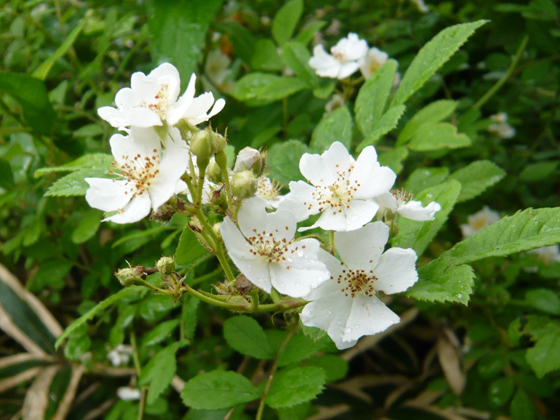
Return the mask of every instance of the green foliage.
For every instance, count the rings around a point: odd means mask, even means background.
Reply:
[[[326,378],[325,372],[322,368],[313,366],[299,368],[294,368],[286,371],[278,372],[273,381],[269,392],[265,400],[268,405],[273,408],[280,408],[291,407],[310,400],[320,393],[323,389]]]
[[[474,162],[460,169],[449,176],[450,179],[454,179],[460,182],[462,187],[460,196],[458,197],[457,202],[461,202],[473,199],[479,195],[491,186],[503,179],[506,174],[503,170],[490,161],[484,160]]]
[[[369,145],[375,144],[381,137],[389,132],[394,129],[397,125],[399,120],[403,114],[405,110],[405,105],[398,105],[389,108],[385,114],[379,119],[374,127],[373,131],[367,136],[365,140],[360,143],[356,149],[356,151],[360,152],[364,148]]]
[[[411,151],[430,151],[444,149],[453,149],[465,147],[471,145],[471,140],[465,134],[457,133],[457,128],[449,123],[436,123],[432,124],[428,123],[420,126],[411,140],[408,145]]]
[[[282,7],[276,14],[272,23],[272,34],[274,38],[279,45],[282,45],[291,39],[297,24],[303,12],[303,0],[291,0],[282,6]]]
[[[440,100],[431,103],[417,112],[407,123],[400,132],[397,139],[397,146],[403,145],[409,142],[413,138],[420,127],[426,124],[434,124],[442,121],[451,115],[455,110],[458,102],[450,100]]]
[[[352,141],[352,126],[353,128],[352,118],[347,108],[341,107],[326,115],[319,123],[313,131],[310,144],[310,150],[314,153],[321,153],[328,149],[333,142],[338,141],[345,145],[349,149]]]
[[[175,253],[175,260],[179,265],[184,265],[187,269],[195,265],[199,262],[211,257],[211,255],[200,243],[191,229],[188,226],[184,228],[180,238],[178,246]]]
[[[230,347],[244,355],[260,359],[272,359],[274,356],[274,352],[268,340],[264,331],[257,321],[247,316],[242,315],[228,319],[224,324],[224,337]]]
[[[251,383],[247,378],[235,372],[229,371],[212,371],[214,372],[203,373],[188,381],[181,392],[181,396],[185,405],[189,407],[201,409],[212,410],[231,407],[235,405],[245,403],[256,399],[260,396],[260,392]]]
[[[269,163],[272,168],[270,174],[272,178],[286,186],[292,181],[302,180],[303,178],[299,169],[299,162],[304,153],[308,151],[306,145],[296,140],[290,140],[281,144],[273,145],[268,154],[268,159]]]
[[[542,334],[538,334],[536,343],[533,347],[527,350],[527,360],[538,377],[541,378],[548,373],[555,370],[560,369],[560,326],[556,323],[550,323],[543,328],[545,328]]]
[[[153,404],[160,395],[167,389],[176,373],[177,368],[176,357],[175,355],[179,347],[177,343],[175,343],[161,350],[144,366],[141,374],[139,380],[140,385],[148,385],[149,389],[147,397],[147,404]]]

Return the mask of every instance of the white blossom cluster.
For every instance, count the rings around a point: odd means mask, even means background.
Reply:
[[[331,54],[327,53],[322,44],[317,44],[314,48],[313,55],[309,61],[309,65],[314,69],[319,76],[324,77],[340,79],[344,79],[352,75],[359,69],[366,80],[369,79],[377,69],[381,67],[387,61],[389,57],[387,53],[374,47],[369,48],[367,41],[360,39],[356,33],[349,33],[347,37],[340,39],[337,44],[330,49]]]
[[[86,178],[90,187],[85,197],[90,206],[113,214],[103,220],[119,223],[130,223],[140,220],[179,193],[191,200],[195,189],[186,184],[199,177],[197,192],[206,195],[198,204],[211,204],[228,184],[234,200],[227,199],[228,208],[220,228],[221,238],[233,263],[252,284],[268,293],[275,291],[293,298],[302,298],[307,302],[300,315],[303,324],[325,330],[340,349],[352,347],[361,336],[379,333],[400,320],[383,302],[381,296],[405,291],[418,280],[415,250],[394,247],[386,249],[391,229],[400,216],[419,221],[433,220],[441,205],[434,202],[424,206],[405,192],[392,190],[397,176],[389,167],[380,166],[374,146],[366,147],[355,160],[342,143],[336,141],[322,155],[305,153],[299,163],[300,172],[307,181],[290,182],[288,195],[280,196],[280,188],[264,175],[265,160],[260,152],[251,148],[241,150],[223,185],[213,175],[219,156],[211,151],[203,160],[194,143],[200,134],[206,134],[195,126],[209,119],[224,107],[224,99],[215,100],[211,92],[195,97],[195,74],[191,77],[187,91],[179,98],[180,82],[178,71],[170,64],[164,63],[149,74],[134,73],[130,88],[121,89],[116,97],[117,108],[106,107],[99,109],[100,116],[128,135],[115,134],[110,141],[118,179]],[[367,54],[367,43],[350,36],[337,50],[342,53],[356,42]],[[297,239],[296,233],[319,228],[330,234],[318,233]],[[298,228],[299,223],[313,217],[314,221]],[[329,243],[317,240],[329,236]],[[349,53],[348,57],[359,58],[357,54]],[[348,72],[352,65],[340,71]]]

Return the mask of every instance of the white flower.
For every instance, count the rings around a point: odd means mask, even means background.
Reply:
[[[294,213],[298,222],[306,219],[311,215],[322,213],[316,223],[312,227],[299,229],[304,230],[320,227],[325,230],[347,231],[359,228],[370,221],[378,211],[379,205],[372,199],[390,191],[396,179],[396,175],[389,167],[381,167],[377,160],[377,155],[373,146],[367,146],[356,160],[350,155],[343,144],[339,142],[334,142],[329,149],[321,155],[311,154],[304,154],[300,161],[300,171],[312,186],[302,181],[290,182],[290,191],[279,204],[279,209],[287,209]]]
[[[485,205],[484,208],[478,212],[472,215],[468,216],[468,224],[464,224],[460,225],[460,228],[464,237],[471,236],[482,231],[485,227],[490,225],[500,220],[501,218],[498,212],[492,210]]]
[[[353,346],[361,336],[376,334],[399,322],[400,318],[379,299],[377,292],[391,294],[405,291],[417,281],[418,277],[415,265],[417,257],[415,251],[411,249],[392,248],[383,253],[383,249],[389,237],[389,227],[382,222],[375,222],[350,232],[336,232],[334,238],[335,247],[341,257],[342,263],[326,251],[320,250],[319,259],[325,263],[331,274],[331,280],[314,289],[305,299],[311,301],[304,308],[301,314],[302,323],[307,326],[319,328],[326,331],[339,349],[343,349]]]
[[[546,246],[528,251],[528,253],[537,255],[544,265],[549,265],[555,262],[560,262],[560,254],[559,245],[553,245],[551,246]]]
[[[358,61],[364,58],[368,50],[368,43],[364,40],[360,40],[358,36],[354,33],[350,33],[347,38],[342,38],[331,50],[332,55],[326,52],[323,45],[319,44],[314,47],[313,54],[309,61],[309,65],[314,69],[319,76],[333,78],[343,79],[353,74],[359,67]]]
[[[245,170],[251,170],[255,164],[261,160],[261,155],[259,151],[253,148],[249,147],[245,147],[237,155],[234,167],[233,172],[239,172]]]
[[[256,196],[264,200],[268,209],[277,208],[282,197],[279,195],[280,187],[276,184],[271,181],[268,177],[263,175],[264,176],[259,177],[257,183],[257,189]]]
[[[424,0],[411,0],[411,1],[417,8],[419,12],[425,13],[429,12],[429,9],[424,2]]]
[[[296,222],[292,213],[284,210],[278,210],[273,213],[266,213],[266,203],[259,198],[255,197],[244,200],[238,214],[239,229],[227,216],[221,225],[221,234],[231,259],[240,270],[253,284],[269,293],[272,286],[281,293],[294,297],[300,297],[308,294],[311,290],[329,278],[329,274],[324,264],[318,260],[317,255],[320,246],[318,241],[314,239],[304,239],[294,242],[294,236],[296,229]]]
[[[496,122],[496,124],[492,124],[487,127],[487,130],[491,133],[501,138],[507,139],[515,137],[516,131],[511,125],[507,123],[508,116],[507,113],[501,112],[490,116],[490,119]]]
[[[113,366],[127,365],[133,352],[132,346],[120,344],[108,353],[107,356]]]
[[[91,207],[107,212],[117,211],[118,213],[103,220],[121,224],[132,223],[140,220],[149,214],[150,208],[157,209],[175,194],[185,189],[187,185],[180,179],[186,169],[189,157],[189,152],[185,141],[181,139],[179,130],[175,128],[170,128],[166,142],[166,148],[162,155],[160,139],[153,129],[146,128],[132,127],[127,137],[117,133],[110,138],[111,149],[116,162],[116,168],[122,179],[84,178],[90,187],[86,194],[86,200]]]
[[[362,74],[366,80],[370,78],[378,69],[386,63],[389,57],[388,54],[374,47],[369,49],[365,57],[359,62],[360,66],[360,70]]]
[[[184,118],[193,126],[207,120],[221,110],[225,104],[225,100],[219,99],[215,104],[213,94],[208,92],[194,98],[195,92],[196,74],[192,75],[185,94],[178,99],[180,91],[180,77],[176,68],[168,63],[163,63],[146,76],[143,72],[135,72],[131,78],[131,88],[123,88],[116,93],[115,102],[118,108],[108,107],[102,107],[97,110],[100,117],[108,122],[114,127],[120,128],[130,126],[145,127],[162,126],[165,122],[172,127],[180,120]],[[213,104],[213,109],[207,114]]]
[[[388,210],[394,213],[397,213],[406,218],[419,221],[423,221],[434,220],[436,211],[442,210],[438,202],[431,202],[425,208],[420,201],[411,201],[411,195],[402,190],[398,190],[375,197],[375,201],[381,206],[381,211]]]
[[[117,394],[120,399],[126,401],[140,400],[141,396],[141,393],[139,389],[130,387],[119,387],[117,390]]]

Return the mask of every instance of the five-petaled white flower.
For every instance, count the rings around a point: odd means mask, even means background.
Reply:
[[[278,210],[273,213],[266,213],[266,203],[259,198],[254,197],[243,201],[238,214],[239,230],[230,218],[226,217],[221,225],[221,234],[231,259],[244,275],[256,286],[270,293],[272,286],[281,293],[294,297],[300,297],[305,295],[323,282],[329,279],[329,273],[323,263],[318,260],[317,255],[320,248],[319,242],[314,239],[304,239],[295,241],[296,221],[292,213],[284,210]]]
[[[471,236],[478,233],[488,226],[500,220],[501,218],[498,212],[491,210],[488,206],[484,206],[483,209],[478,212],[471,215],[467,218],[468,223],[460,225],[460,228],[464,237]]]
[[[380,211],[389,211],[400,214],[403,217],[418,221],[423,221],[434,220],[436,211],[442,210],[440,204],[436,202],[431,202],[425,208],[420,201],[411,201],[412,195],[402,190],[395,190],[377,197],[374,200],[381,206]]]
[[[313,54],[309,61],[309,65],[314,69],[319,76],[333,78],[343,79],[351,75],[359,69],[359,61],[365,57],[368,51],[368,43],[364,40],[360,40],[357,34],[353,33],[349,33],[348,37],[341,39],[336,45],[331,48],[332,55],[327,53],[321,43],[314,47]]]
[[[178,129],[171,128],[167,136],[165,150],[162,155],[160,139],[153,129],[132,127],[127,137],[117,133],[110,138],[111,149],[116,162],[116,171],[123,179],[84,178],[90,187],[87,192],[85,198],[91,207],[108,212],[118,211],[115,215],[108,217],[103,221],[110,221],[121,224],[136,222],[148,215],[151,207],[155,210],[175,194],[186,189],[186,184],[180,179],[186,170],[189,157],[189,150],[184,140],[182,140]]]
[[[178,70],[172,65],[164,62],[147,76],[141,72],[134,73],[131,78],[131,88],[124,88],[118,91],[115,98],[117,108],[109,107],[102,107],[97,110],[100,117],[108,122],[114,127],[122,128],[129,126],[146,127],[161,126],[165,123],[172,126],[184,118],[190,125],[195,125],[207,120],[222,110],[226,102],[221,98],[214,104],[214,98],[211,92],[204,93],[195,99],[195,92],[196,74],[192,74],[186,92],[178,99],[180,91],[180,78]],[[213,104],[212,110],[208,113]]]
[[[382,253],[389,236],[389,227],[382,222],[375,222],[350,232],[336,232],[334,238],[335,246],[343,262],[325,251],[320,250],[319,259],[325,263],[331,274],[331,280],[322,284],[304,298],[311,301],[304,308],[300,316],[304,325],[325,330],[340,350],[353,346],[361,336],[376,334],[399,322],[400,318],[379,299],[377,292],[391,294],[405,291],[417,281],[418,277],[415,266],[417,256],[413,249],[392,248]]]
[[[306,219],[311,215],[322,213],[314,225],[308,228],[299,228],[303,230],[319,227],[325,230],[346,231],[357,229],[370,222],[377,212],[380,206],[373,199],[390,191],[396,179],[396,175],[390,168],[380,166],[377,160],[377,155],[373,146],[366,147],[355,161],[341,142],[334,142],[329,149],[321,155],[311,154],[304,154],[300,161],[300,171],[312,186],[302,181],[289,183],[290,191],[279,204],[279,209],[286,209],[292,211],[299,222]]]
[[[267,176],[263,175],[257,179],[257,190],[255,195],[259,197],[265,201],[268,209],[278,208],[278,206],[282,197],[279,193],[280,193],[280,186],[271,181]]]
[[[359,63],[360,65],[360,70],[362,74],[366,80],[370,78],[378,69],[386,63],[389,57],[387,53],[378,49],[379,48],[371,47],[368,51],[364,58],[361,59]]]

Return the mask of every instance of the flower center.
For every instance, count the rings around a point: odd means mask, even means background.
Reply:
[[[489,221],[487,217],[479,217],[471,223],[471,227],[476,230],[480,230],[489,225]]]
[[[413,194],[403,189],[399,189],[401,190],[391,190],[391,193],[397,201],[399,207],[409,202],[413,198]]]
[[[159,91],[155,96],[153,102],[149,103],[144,102],[139,106],[147,108],[159,115],[162,121],[166,119],[166,115],[168,106],[169,99],[168,95],[169,87],[167,84],[162,84]]]
[[[293,240],[289,241],[284,238],[277,240],[274,233],[264,230],[260,232],[253,228],[253,235],[247,238],[249,242],[253,247],[250,251],[253,255],[262,257],[271,263],[284,261],[291,262],[291,258],[287,258],[286,254],[295,252],[299,249],[297,248],[290,250],[289,247],[293,242]],[[288,225],[284,229],[289,230]],[[277,229],[275,233],[279,233]]]
[[[141,154],[131,157],[124,155],[120,158],[124,162],[117,166],[117,170],[120,172],[120,176],[126,180],[126,185],[133,184],[133,197],[140,195],[148,190],[153,180],[159,172],[160,155],[157,149],[153,149],[151,156],[142,156]]]
[[[353,298],[358,294],[362,294],[369,297],[373,297],[375,294],[374,282],[379,279],[373,274],[373,270],[368,271],[360,269],[350,269],[346,267],[338,277],[336,280],[338,284],[342,286],[342,291],[346,296],[350,296]],[[345,264],[341,262],[341,266]],[[334,280],[334,276],[330,278]]]
[[[263,176],[259,178],[257,186],[257,195],[267,200],[273,201],[278,199],[279,194],[280,190],[280,186],[270,181],[269,177]]]
[[[320,212],[327,208],[338,208],[338,213],[342,213],[345,208],[349,208],[354,195],[360,185],[357,180],[351,180],[351,173],[355,166],[351,166],[348,170],[338,170],[336,174],[337,178],[333,184],[328,186],[317,186],[313,192],[313,197],[318,203]]]

